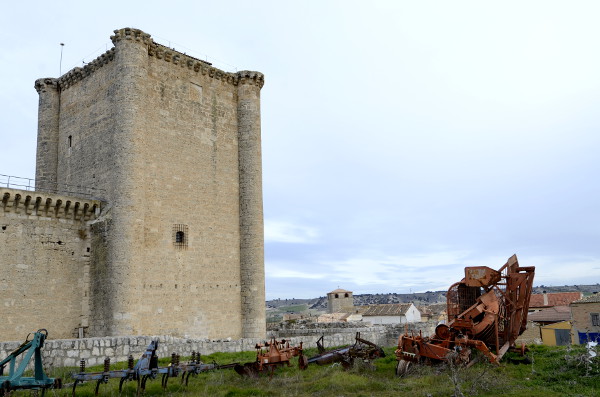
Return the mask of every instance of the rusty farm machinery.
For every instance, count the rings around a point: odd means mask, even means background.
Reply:
[[[535,267],[520,267],[515,254],[498,271],[482,266],[465,268],[465,277],[459,282],[452,285],[447,293],[447,308],[448,324],[441,324],[436,327],[435,336],[429,337],[405,333],[399,337],[398,347],[395,353],[398,361],[396,372],[398,376],[404,375],[412,362],[430,364],[451,359],[469,365],[471,361],[471,349],[473,348],[483,353],[491,363],[497,363],[510,348],[515,348],[515,341],[526,328],[528,309],[535,269]]]
[[[24,342],[5,359],[0,362],[0,396],[6,395],[13,390],[25,389],[42,390],[42,397],[47,389],[54,388],[60,389],[62,385],[60,378],[50,378],[45,374],[42,363],[41,349],[48,334],[47,330],[41,329],[36,332],[29,334]],[[34,359],[33,367],[34,377],[24,377],[25,371],[29,365],[32,358]],[[4,372],[6,365],[9,367],[7,376]],[[18,357],[21,356],[20,361],[17,366]],[[29,339],[30,335],[33,338]]]
[[[237,364],[219,365],[216,363],[202,363],[200,353],[192,352],[191,359],[185,363],[180,362],[180,356],[174,353],[172,354],[170,363],[165,367],[160,367],[158,361],[158,357],[156,353],[158,346],[158,341],[154,340],[148,346],[145,351],[134,366],[134,358],[130,355],[128,359],[127,369],[117,370],[110,370],[110,358],[105,358],[103,371],[99,372],[85,372],[85,361],[81,359],[80,366],[80,372],[72,374],[72,378],[75,380],[72,390],[72,396],[75,396],[77,385],[85,382],[92,381],[96,381],[95,392],[97,396],[99,392],[99,386],[104,383],[108,383],[109,379],[119,379],[119,394],[122,390],[123,384],[128,381],[137,381],[137,396],[145,391],[147,381],[151,379],[156,379],[160,374],[162,388],[166,390],[169,378],[181,376],[181,383],[187,386],[190,376],[213,370],[233,368]]]
[[[248,376],[255,377],[262,373],[268,373],[272,377],[276,367],[287,365],[291,366],[290,359],[299,355],[299,366],[302,367],[302,363],[305,359],[303,353],[302,342],[297,346],[290,346],[289,341],[283,339],[278,341],[274,337],[270,341],[263,344],[255,344],[257,355],[255,361],[242,364],[237,364],[233,365],[234,370],[239,374],[243,376]]]
[[[326,350],[323,345],[323,335],[317,342],[319,354],[309,358],[304,358],[300,360],[300,368],[305,369],[310,364],[314,363],[318,365],[325,365],[333,363],[340,363],[344,369],[348,369],[352,367],[357,359],[364,362],[368,362],[381,357],[386,357],[382,348],[371,342],[360,337],[360,332],[356,332],[355,343],[352,345],[331,350]]]
[[[257,356],[255,361],[242,364],[232,364],[236,372],[243,376],[250,376],[255,377],[262,373],[268,373],[272,378],[275,368],[286,365],[291,366],[291,358],[298,356],[298,367],[302,370],[306,369],[310,364],[324,365],[334,363],[340,363],[346,369],[352,367],[356,359],[367,362],[385,356],[384,350],[371,342],[360,337],[360,333],[356,333],[355,344],[331,350],[326,350],[323,345],[323,335],[317,342],[317,346],[319,354],[309,358],[305,356],[303,351],[302,342],[297,346],[290,346],[289,342],[284,339],[279,341],[273,338],[268,342],[256,345]]]

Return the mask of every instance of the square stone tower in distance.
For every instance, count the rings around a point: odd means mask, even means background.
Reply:
[[[265,303],[260,114],[260,93],[264,80],[262,73],[247,71],[227,73],[201,61],[154,42],[150,35],[136,29],[123,28],[111,36],[114,47],[83,68],[76,68],[57,79],[46,78],[36,81],[39,98],[38,150],[36,170],[37,190],[51,190],[55,184],[91,186],[102,190],[103,211],[92,226],[88,299],[86,309],[89,335],[169,335],[205,338],[261,338],[265,336]]]
[[[349,313],[354,313],[354,304],[353,295],[352,291],[350,291],[339,288],[327,293],[327,313],[336,313],[340,312]]]

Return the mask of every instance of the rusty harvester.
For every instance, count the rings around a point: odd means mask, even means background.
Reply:
[[[447,294],[447,306],[448,324],[441,324],[436,327],[435,335],[431,337],[404,334],[399,337],[398,347],[395,353],[399,361],[395,372],[399,377],[405,374],[411,363],[422,363],[431,364],[448,360],[450,356],[459,361],[466,364],[471,361],[471,348],[481,351],[492,363],[497,363],[510,348],[514,347],[516,339],[526,328],[528,309],[535,269],[534,267],[520,267],[515,254],[497,271],[485,266],[465,267],[465,279],[452,285]]]

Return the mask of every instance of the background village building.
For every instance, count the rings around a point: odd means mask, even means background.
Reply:
[[[76,330],[89,336],[142,335],[167,335],[207,338],[265,337],[265,299],[260,110],[260,92],[264,82],[262,73],[250,71],[229,73],[155,42],[150,35],[136,29],[123,28],[111,35],[114,47],[82,68],[75,68],[59,78],[42,78],[34,83],[40,97],[35,191],[0,188],[0,264],[4,275],[0,287],[0,302],[4,303],[0,334],[4,340],[19,340],[32,329],[47,328],[53,338],[70,338]]]
[[[528,321],[532,321],[537,323],[541,325],[547,325],[559,322],[566,321],[570,321],[571,317],[571,310],[569,306],[556,306],[544,309],[528,314]]]
[[[350,315],[349,313],[339,312],[335,312],[337,313],[328,313],[322,314],[317,317],[317,323],[330,323],[347,322],[347,320]]]
[[[421,315],[419,311],[413,303],[408,303],[404,304],[382,304],[370,305],[361,307],[362,317],[365,322],[369,322],[372,324],[400,324],[417,322],[421,322]]]
[[[527,329],[518,339],[519,343],[542,343],[548,345],[567,345],[573,343],[571,324],[571,310],[569,306],[572,302],[582,298],[583,294],[580,292],[570,292],[548,293],[544,292],[543,294],[532,294],[530,300]]]
[[[583,344],[591,341],[600,342],[600,294],[596,293],[592,295],[574,302],[570,306],[571,310],[573,333],[573,339],[574,343]]]
[[[352,313],[354,312],[354,301],[352,291],[341,289],[339,288],[327,293],[327,313],[335,313],[339,312]]]
[[[569,306],[573,302],[582,298],[583,294],[580,292],[570,292],[548,293],[544,292],[543,294],[532,294],[530,298],[529,311],[532,312],[541,310],[547,308],[557,306]]]
[[[528,314],[528,329],[538,333],[534,336],[540,338],[543,344],[552,346],[559,345],[567,345],[571,344],[571,311],[569,306],[554,306]],[[532,336],[535,334],[531,333],[528,335]]]
[[[421,305],[417,306],[417,308],[421,314],[421,321],[434,321],[437,323],[447,323],[447,303],[437,303],[439,304]]]
[[[561,321],[546,325],[541,327],[541,337],[543,345],[554,346],[560,346],[569,345],[572,343],[571,334],[571,325],[570,321]]]

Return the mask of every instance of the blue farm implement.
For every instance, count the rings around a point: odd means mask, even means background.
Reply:
[[[190,375],[194,375],[211,370],[228,368],[231,366],[220,366],[215,363],[206,364],[200,361],[200,354],[192,351],[192,357],[190,361],[186,363],[180,363],[180,357],[173,353],[171,357],[171,361],[167,367],[159,367],[156,351],[158,347],[158,341],[152,341],[136,364],[133,364],[134,360],[132,356],[129,356],[127,369],[119,370],[110,370],[110,358],[104,359],[104,367],[102,372],[85,372],[85,361],[81,360],[79,373],[72,374],[72,378],[75,379],[72,391],[72,396],[74,397],[77,385],[89,381],[96,381],[95,395],[98,395],[100,384],[107,383],[111,379],[119,379],[119,393],[122,391],[123,385],[126,381],[137,381],[137,395],[143,393],[148,379],[155,379],[161,374],[161,384],[164,390],[167,388],[168,379],[171,377],[177,377],[181,376],[181,383],[187,385]]]
[[[0,396],[7,395],[11,390],[25,389],[42,390],[42,397],[48,388],[61,388],[61,378],[49,378],[45,373],[43,367],[41,353],[41,349],[48,334],[47,330],[41,329],[36,332],[29,334],[24,342],[5,359],[0,362]],[[33,356],[34,362],[34,377],[29,377],[23,376]],[[8,375],[4,375],[4,369],[8,363]],[[17,357],[23,355],[18,365],[17,364]],[[33,335],[31,340],[28,338]]]

